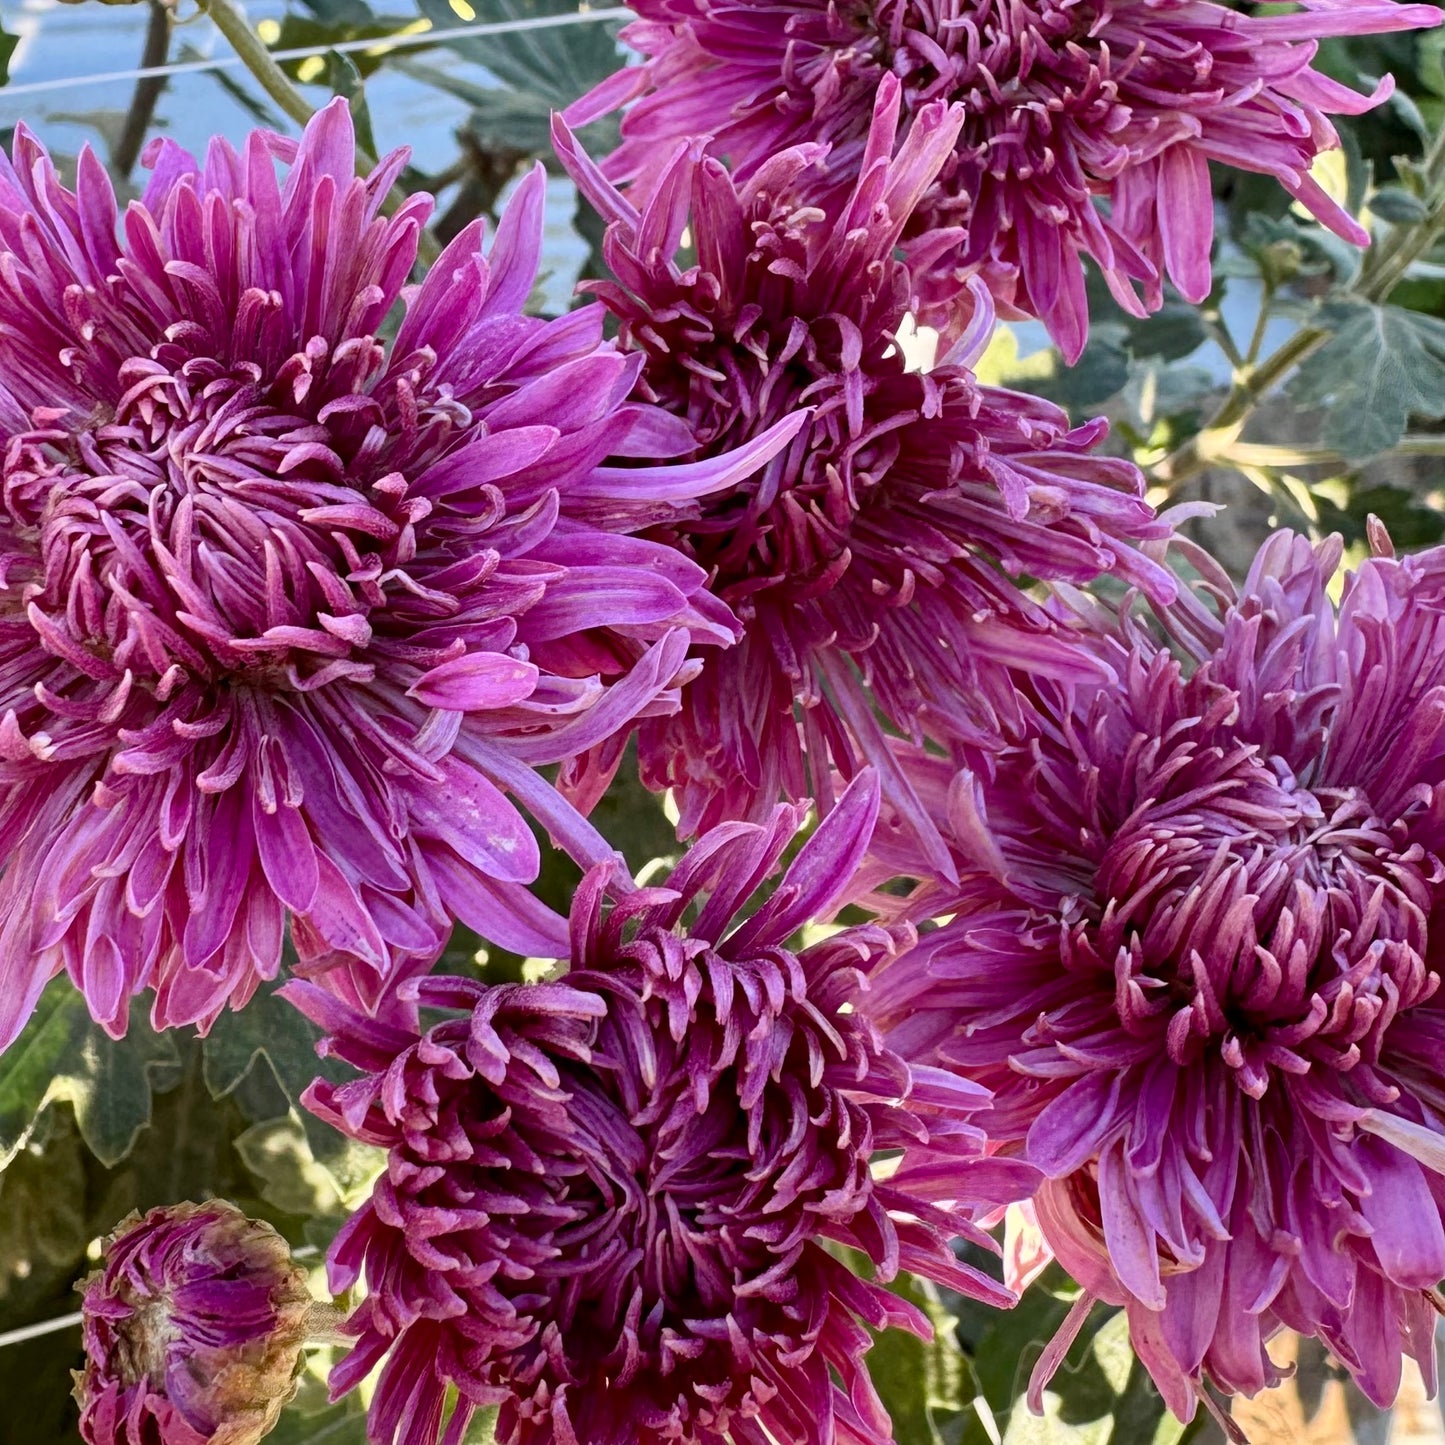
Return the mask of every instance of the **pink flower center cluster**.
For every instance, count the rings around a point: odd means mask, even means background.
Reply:
[[[660,930],[644,930],[627,948],[632,957],[653,956],[642,978],[626,967],[613,974],[573,973],[565,987],[521,990],[488,1010],[485,1023],[441,1025],[404,1057],[392,1085],[400,1132],[376,1205],[381,1216],[401,1219],[416,1263],[443,1269],[477,1328],[493,1335],[485,1381],[516,1396],[500,1425],[504,1440],[552,1440],[552,1399],[568,1399],[578,1440],[617,1439],[610,1393],[623,1391],[650,1431],[689,1439],[722,1436],[777,1395],[784,1382],[738,1370],[736,1356],[764,1348],[803,1360],[813,1351],[824,1323],[814,1290],[787,1282],[832,1272],[811,1240],[820,1229],[842,1229],[868,1209],[886,1229],[867,1166],[873,1143],[869,1114],[838,1085],[843,1077],[866,1086],[871,1064],[863,1032],[834,1017],[828,996],[785,1002],[798,984],[787,956],[742,968]],[[450,979],[423,986],[427,1003],[457,1005],[487,998]],[[504,1050],[526,1066],[493,1076],[487,1058]],[[471,1280],[455,1270],[459,1257],[491,1262]],[[669,980],[664,960],[682,955],[684,972]],[[542,1003],[552,1004],[544,1030],[535,1026]]]
[[[1139,766],[1121,793],[1100,788],[1097,813],[1082,820],[1084,858],[1098,853],[1091,889],[1061,903],[1061,963],[1072,973],[1112,980],[1096,1004],[1129,1035],[1184,1066],[1195,1066],[1206,1052],[1217,1054],[1246,1095],[1262,1098],[1275,1075],[1302,1076],[1317,1068],[1346,1073],[1371,1104],[1389,1103],[1396,1091],[1373,1073],[1391,1020],[1434,994],[1440,979],[1425,965],[1427,916],[1441,861],[1406,839],[1406,824],[1380,820],[1359,788],[1305,787],[1282,760],[1218,731],[1207,717],[1162,738],[1139,732],[1131,745]],[[1050,1042],[1056,1031],[1047,1014],[1025,1043]],[[1104,815],[1131,809],[1121,823],[1112,826]],[[1082,1037],[1072,1025],[1063,1031],[1073,1047]]]
[[[1129,125],[1129,110],[1119,104],[1119,79],[1140,59],[1141,51],[1115,56],[1092,40],[1112,8],[1066,0],[891,0],[827,7],[806,3],[794,5],[783,28],[789,51],[782,105],[792,109],[848,87],[870,94],[884,74],[893,73],[903,82],[910,110],[936,99],[965,105],[966,117],[955,161],[942,175],[942,182],[958,181],[962,192],[945,203],[943,213],[964,224],[984,175],[1066,185],[1051,149],[1058,141],[1092,138],[1092,159],[1107,172],[1124,164],[1128,152],[1109,138]],[[838,114],[852,117],[854,133],[818,137],[836,143],[862,139],[858,111],[840,106]],[[1201,45],[1191,60],[1199,89],[1208,81],[1209,60]],[[1070,202],[1083,198],[1068,191]]]
[[[13,596],[49,650],[98,684],[112,722],[135,678],[164,701],[187,683],[230,681],[306,692],[343,676],[368,681],[375,665],[349,658],[373,639],[369,611],[399,604],[407,631],[456,612],[457,599],[429,591],[406,573],[431,501],[408,495],[407,477],[387,465],[399,453],[411,470],[426,465],[470,419],[461,405],[425,392],[424,363],[375,387],[385,359],[380,344],[366,336],[331,349],[318,337],[270,378],[254,363],[185,355],[174,342],[120,367],[121,400],[109,416],[42,415],[36,429],[10,440],[2,479],[6,528],[19,556],[9,559]],[[264,299],[252,291],[241,301],[256,326],[264,321]]]

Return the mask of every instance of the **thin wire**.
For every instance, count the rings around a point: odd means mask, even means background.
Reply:
[[[383,54],[392,50],[429,44],[443,40],[465,37],[478,38],[635,17],[632,10],[622,5],[592,11],[544,16],[363,39],[273,51],[272,58],[279,62],[305,59],[330,53],[354,53]],[[243,66],[241,58],[231,53],[201,60],[5,85],[0,91],[0,103],[18,95],[203,72]]]
[[[48,1320],[0,1333],[0,1349],[70,1328],[81,1323],[83,1319],[82,1313],[77,1311]],[[320,1249],[313,1245],[304,1245],[292,1251],[292,1259],[300,1260],[318,1254]]]
[[[81,1323],[82,1313],[78,1311],[51,1320],[0,1333],[0,1348],[19,1343],[51,1333],[70,1328]]]

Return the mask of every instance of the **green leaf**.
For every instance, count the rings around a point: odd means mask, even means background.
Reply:
[[[1433,545],[1445,538],[1445,515],[1401,487],[1379,485],[1375,486],[1349,486],[1343,498],[1325,494],[1324,488],[1311,488],[1311,494],[1319,511],[1319,527],[1326,532],[1340,532],[1348,543],[1368,545],[1367,524],[1372,515],[1384,523],[1398,550],[1410,551]]]
[[[1168,300],[1160,310],[1145,318],[1127,317],[1126,322],[1129,350],[1135,358],[1157,358],[1162,361],[1176,361],[1188,356],[1207,340],[1207,334],[1198,308],[1181,300]]]
[[[1326,408],[1321,439],[1324,445],[1350,459],[1363,459],[1385,452],[1401,440],[1411,415],[1437,420],[1445,416],[1445,321],[1401,308],[1350,301],[1329,303],[1321,309],[1321,323],[1334,331],[1330,339],[1302,364],[1289,393],[1298,404]]]
[[[1420,198],[1401,187],[1392,186],[1378,190],[1370,197],[1369,208],[1372,213],[1393,224],[1413,224],[1425,219],[1429,210]]]
[[[357,1391],[333,1405],[327,1404],[324,1390],[317,1381],[306,1380],[295,1401],[284,1410],[273,1432],[266,1437],[267,1445],[367,1445],[366,1411]]]
[[[1045,1415],[1032,1416],[1023,1397],[1029,1376],[1042,1351],[1062,1323],[1072,1301],[1073,1288],[1055,1265],[1026,1293],[1012,1312],[988,1314],[968,1305],[965,1327],[975,1322],[983,1326],[970,1352],[975,1374],[1006,1445],[1176,1445],[1183,1427],[1169,1416],[1155,1387],[1133,1357],[1124,1313],[1097,1304],[1044,1393]],[[968,1433],[964,1445],[975,1445],[976,1433]]]
[[[0,1056],[0,1169],[4,1168],[26,1142],[45,1101],[47,1092],[69,1051],[81,1016],[89,1022],[83,998],[65,977],[55,978],[42,994],[34,1012],[18,1038]]]
[[[373,39],[380,41],[404,32],[416,24],[415,17],[376,16],[365,6],[342,6],[327,14],[318,14],[318,6],[311,7],[316,18],[290,13],[283,18],[271,48],[280,51],[308,49],[320,53],[324,47],[350,41]],[[392,53],[379,45],[376,54],[361,50],[348,53],[360,77],[367,77],[389,62]],[[321,69],[315,65],[316,55],[304,59],[281,61],[281,67],[294,79],[317,80]],[[329,68],[332,56],[325,57]]]
[[[98,1026],[90,1025],[68,1070],[57,1076],[50,1097],[71,1101],[83,1140],[98,1160],[110,1167],[128,1155],[139,1134],[151,1123],[152,1094],[168,1090],[180,1079],[180,1060],[173,1038],[151,1031],[143,999],[132,1000],[128,1032],[124,1040],[111,1040]]]
[[[958,1445],[977,1387],[971,1369],[956,1340],[957,1319],[948,1313],[936,1286],[903,1274],[889,1288],[922,1310],[934,1326],[934,1339],[927,1342],[900,1328],[880,1333],[868,1357],[870,1375],[892,1420],[894,1445]]]
[[[554,109],[563,109],[617,69],[620,59],[616,43],[617,23],[600,21],[476,38],[460,36],[437,42],[487,70],[505,86],[542,98]],[[446,0],[419,0],[419,9],[439,29],[456,29],[459,18],[474,19],[479,25],[551,15],[577,14],[577,0],[460,0],[456,5]]]
[[[101,1162],[112,1167],[129,1153],[138,1135],[150,1123],[152,1094],[173,1086],[179,1076],[179,1056],[172,1038],[151,1031],[142,999],[133,1000],[127,1037],[113,1041],[90,1017],[84,998],[64,975],[50,982],[23,1033],[0,1059],[0,1169],[6,1165],[29,1136],[36,1119],[50,1103],[71,1102],[83,1140]]]
[[[9,66],[19,42],[19,37],[8,32],[0,26],[0,85],[8,84],[9,78]]]
[[[223,1013],[203,1043],[203,1077],[213,1097],[219,1098],[231,1093],[243,1082],[257,1063],[263,1060],[269,1065],[290,1103],[296,1104],[305,1088],[322,1072],[322,1063],[315,1050],[321,1031],[277,994],[275,986],[263,986],[244,1009]]]
[[[1060,367],[1046,379],[1030,385],[1030,389],[1071,411],[1078,412],[1098,406],[1118,394],[1129,381],[1129,355],[1124,328],[1111,322],[1092,327],[1089,340],[1077,363],[1071,367]]]
[[[304,1217],[344,1213],[345,1203],[329,1172],[319,1166],[310,1151],[300,1120],[294,1115],[285,1119],[276,1119],[257,1124],[237,1137],[234,1145],[246,1167],[262,1184],[262,1199],[285,1213]]]
[[[300,1101],[304,1090],[319,1076],[342,1081],[349,1073],[344,1063],[319,1059],[315,1049],[322,1032],[277,994],[275,986],[264,986],[243,1010],[222,1014],[203,1043],[203,1078],[214,1099],[240,1093],[259,1062],[269,1070],[289,1106],[297,1110],[313,1158],[329,1172],[344,1195],[368,1177],[369,1163],[359,1163],[349,1140],[305,1110]]]

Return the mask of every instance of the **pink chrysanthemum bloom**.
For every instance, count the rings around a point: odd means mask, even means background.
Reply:
[[[894,339],[909,306],[910,275],[892,254],[909,214],[952,149],[962,116],[937,104],[922,111],[894,156],[902,87],[889,76],[881,86],[860,181],[833,219],[797,201],[797,185],[817,165],[816,147],[782,153],[745,185],[689,147],[676,148],[645,213],[638,215],[559,129],[558,152],[586,194],[610,221],[605,254],[617,280],[591,287],[621,322],[621,340],[646,358],[638,393],[691,424],[701,459],[747,444],[803,405],[812,415],[790,446],[743,486],[702,499],[697,510],[648,532],[701,564],[745,628],[737,648],[705,658],[678,714],[643,725],[640,750],[646,782],[678,791],[684,835],[727,818],[765,817],[779,796],[828,798],[830,765],[850,776],[864,760],[883,772],[885,793],[927,836],[931,826],[896,770],[872,708],[905,733],[927,721],[978,742],[1010,727],[1015,709],[1008,668],[1070,676],[1092,667],[1019,583],[1019,576],[1086,582],[1109,570],[1167,600],[1174,579],[1133,547],[1170,531],[1142,501],[1143,479],[1130,462],[1091,454],[1107,429],[1102,420],[1072,430],[1064,414],[1042,399],[981,387],[961,358],[923,374],[910,370]],[[685,268],[674,259],[688,224],[698,263]]]
[[[311,1301],[304,1270],[293,1262],[288,1245],[270,1225],[250,1219],[224,1200],[164,1207],[125,1220],[105,1243],[103,1265],[83,1284],[83,1328],[87,1364],[75,1377],[81,1434],[89,1445],[255,1445],[272,1429],[294,1389],[305,1341],[317,1331],[329,1332],[340,1313]]]
[[[1065,690],[1038,685],[1032,734],[971,776],[918,754],[911,771],[954,833],[961,883],[923,887],[919,912],[954,915],[878,979],[869,1005],[899,1053],[953,1065],[996,1093],[986,1124],[994,1145],[1046,1173],[1034,1206],[1045,1237],[1086,1294],[1035,1378],[1035,1398],[1094,1298],[1126,1306],[1134,1346],[1174,1411],[1187,1419],[1205,1382],[1250,1395],[1280,1379],[1264,1344],[1282,1325],[1322,1339],[1378,1404],[1393,1398],[1407,1353],[1433,1385],[1436,1285],[1445,1275],[1445,1007],[1438,985],[1445,903],[1445,548],[1398,561],[1378,554],[1347,579],[1337,612],[1326,591],[1342,549],[1279,533],[1263,547],[1239,596],[1214,569],[1222,616],[1186,598],[1170,617],[1190,654],[1183,663],[1131,623],[1099,646],[1117,665],[1117,681]],[[906,865],[906,836],[879,844],[881,876]]]
[[[946,162],[919,201],[903,240],[931,258],[920,275],[929,319],[947,333],[972,303],[961,283],[980,275],[1003,304],[1043,319],[1070,362],[1082,351],[1088,324],[1082,257],[1093,258],[1122,306],[1138,315],[1158,306],[1165,274],[1189,301],[1202,301],[1210,289],[1213,224],[1209,161],[1273,175],[1328,227],[1360,245],[1369,237],[1309,176],[1316,155],[1339,144],[1329,114],[1360,114],[1390,94],[1390,80],[1362,97],[1310,68],[1320,39],[1433,26],[1442,16],[1433,6],[1384,0],[1304,0],[1298,13],[1255,15],[1206,0],[697,0],[629,0],[641,18],[622,33],[646,62],[618,74],[568,112],[574,125],[641,95],[623,121],[623,144],[604,164],[608,175],[648,196],[661,184],[670,148],[681,136],[706,135],[743,184],[752,181],[783,148],[817,140],[831,146],[825,175],[813,189],[819,203],[835,214],[860,174],[875,92],[886,75],[902,81],[906,114],[915,118],[940,99],[964,104],[967,118]],[[938,232],[961,227],[956,244],[939,254]]]
[[[697,843],[666,882],[604,908],[609,866],[589,872],[573,901],[571,971],[558,983],[492,986],[435,976],[402,985],[425,1007],[458,1011],[420,1036],[357,1015],[310,983],[288,984],[287,996],[333,1035],[327,1049],[363,1071],[354,1083],[313,1085],[307,1104],[339,1129],[388,1151],[388,1170],[332,1247],[332,1284],[348,1288],[365,1272],[368,1292],[350,1324],[359,1344],[333,1375],[333,1391],[347,1391],[385,1358],[371,1410],[370,1437],[380,1445],[432,1445],[441,1433],[448,1384],[460,1398],[444,1439],[457,1445],[475,1408],[495,1404],[501,1445],[767,1445],[889,1445],[892,1430],[866,1374],[867,1325],[928,1331],[924,1319],[882,1285],[901,1267],[996,1304],[1012,1300],[1000,1285],[957,1260],[947,1241],[960,1232],[982,1240],[971,1214],[1028,1191],[1038,1176],[1025,1164],[982,1159],[974,1116],[988,1096],[944,1069],[905,1067],[853,1006],[895,936],[878,925],[847,929],[795,953],[787,942],[800,926],[831,907],[863,854],[879,802],[871,774],[854,783],[756,912],[736,922],[793,837],[800,813],[784,804],[767,825],[727,824]],[[877,1283],[860,1280],[824,1243],[848,1246],[873,1260]],[[877,1150],[900,1151],[876,1175],[869,1163]]]
[[[550,935],[522,885],[537,876],[538,848],[504,786],[591,860],[609,851],[530,769],[593,746],[642,712],[674,705],[690,641],[731,641],[731,619],[702,588],[703,573],[670,549],[620,534],[652,514],[632,498],[643,473],[652,496],[729,482],[728,467],[600,467],[607,455],[672,455],[689,440],[677,420],[628,401],[639,363],[602,340],[600,307],[549,322],[521,315],[538,263],[544,194],[540,170],[524,185],[483,260],[480,223],[462,233],[413,292],[389,347],[374,333],[402,295],[430,198],[412,197],[387,219],[378,210],[405,157],[400,152],[357,180],[348,109],[335,102],[295,142],[256,132],[239,154],[218,140],[200,165],[169,141],[152,148],[153,181],[120,221],[102,165],[87,150],[72,194],[31,135],[17,132],[14,168],[0,159],[0,845],[0,1047],[11,1041],[48,978],[66,968],[107,1028],[123,1030],[129,995],[153,986],[158,1025],[208,1021],[278,969],[286,912],[302,959],[361,958],[382,978],[402,960],[434,957],[454,915],[508,946],[536,953]]]

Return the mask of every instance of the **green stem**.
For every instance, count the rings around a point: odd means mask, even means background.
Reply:
[[[314,116],[315,109],[297,89],[274,60],[266,46],[251,28],[241,8],[232,0],[199,0],[200,7],[210,18],[260,85],[291,119],[303,126]]]
[[[111,154],[112,167],[119,176],[128,178],[138,159],[159,98],[166,85],[165,76],[145,76],[136,82],[121,133]],[[153,69],[164,65],[169,51],[174,12],[167,0],[149,0],[150,12],[140,65],[142,69]]]
[[[1246,355],[1246,366],[1252,366],[1258,362],[1271,316],[1275,290],[1274,286],[1266,282],[1262,295],[1258,314]]]
[[[1227,465],[1258,469],[1285,469],[1307,467],[1348,465],[1351,461],[1341,453],[1327,447],[1260,444],[1237,442],[1220,453],[1218,460]],[[1445,456],[1445,434],[1421,434],[1403,438],[1383,456],[1390,457],[1403,456],[1424,457]]]
[[[1204,316],[1204,324],[1207,333],[1224,354],[1234,369],[1242,369],[1247,363],[1246,358],[1241,352],[1221,314],[1217,312],[1210,312]]]

